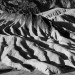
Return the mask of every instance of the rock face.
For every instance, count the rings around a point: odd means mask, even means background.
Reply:
[[[74,16],[75,9],[69,9],[71,10],[60,8],[56,8],[49,11],[37,14],[36,15],[30,12],[23,15],[23,14],[16,13],[12,13],[12,14],[2,11],[1,10],[0,17],[0,59],[1,63],[5,63],[4,64],[13,68],[16,68],[18,70],[25,70],[30,72],[35,70],[36,69],[48,75],[53,74],[58,74],[68,72],[75,70],[75,53],[74,48],[75,50],[75,14]],[[41,0],[37,0],[39,1]]]
[[[58,8],[57,7],[68,9],[67,8],[71,9],[72,7],[72,9],[75,8],[75,0],[0,0],[0,9],[4,11],[6,11],[10,13],[17,13],[15,12],[24,14],[28,12],[32,12],[36,14],[42,12],[50,10],[54,8]]]

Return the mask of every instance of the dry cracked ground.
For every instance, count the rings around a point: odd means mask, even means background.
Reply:
[[[6,1],[2,2],[4,9],[1,9],[0,12],[0,75],[75,75],[75,9],[71,6],[74,4],[71,4],[69,0],[66,1],[68,1],[67,5],[63,3],[65,1],[63,0],[62,1],[62,2],[55,0],[54,1],[51,6],[49,4],[47,8],[47,9],[43,10],[43,8],[39,8],[37,4],[36,3],[37,1],[38,3],[42,2],[41,7],[42,7],[48,4],[48,2],[46,4],[46,0],[35,0],[35,2],[32,0],[30,0],[32,2],[36,4],[34,5],[34,4],[28,6],[27,5],[24,7],[28,7],[28,11],[23,12],[24,11],[23,9],[21,10],[22,12],[19,11],[18,10],[22,9],[19,7],[17,7],[17,3],[13,1],[7,0],[9,1],[10,4],[8,4],[8,2]],[[29,6],[33,8],[35,7],[39,10],[34,10],[35,9],[30,10]],[[5,7],[8,5],[10,6],[11,3],[12,6],[9,8]],[[17,9],[14,8],[13,4],[15,4],[15,5]],[[62,6],[61,6],[57,3],[60,2]],[[27,3],[29,4],[28,2],[29,0],[27,0]],[[19,1],[18,3],[20,4],[20,0]],[[12,10],[9,9],[13,8],[12,9]],[[16,1],[18,0],[14,0]],[[23,7],[22,5],[21,7]],[[34,11],[34,13],[32,12]],[[49,0],[48,1],[50,2]]]

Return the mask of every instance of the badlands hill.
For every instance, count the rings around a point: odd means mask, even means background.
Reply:
[[[0,58],[1,66],[0,73],[2,74],[5,72],[7,72],[15,70],[24,71],[28,71],[29,73],[33,73],[33,71],[37,70],[47,75],[54,74],[60,74],[67,73],[73,71],[75,71],[75,13],[74,15],[75,11],[74,7],[72,7],[73,3],[72,5],[71,1],[67,0],[69,2],[66,2],[64,3],[64,0],[61,1],[57,0],[53,1],[52,5],[48,2],[45,0],[37,0],[33,1],[33,0],[28,1],[30,0],[25,1],[25,3],[29,3],[24,7],[27,7],[27,9],[23,8],[25,9],[20,10],[20,9],[25,6],[21,6],[22,1],[18,0],[10,0],[12,1],[6,0],[8,1],[1,0],[2,5],[1,3],[0,18]],[[48,4],[47,8],[45,9],[42,8],[46,5]],[[29,2],[35,3],[30,6]],[[2,65],[6,65],[6,67],[2,67]],[[35,7],[37,9],[37,13],[35,9]],[[41,8],[37,6],[40,5],[41,7]],[[61,5],[58,4],[59,1]],[[37,1],[38,3],[38,4],[36,3]],[[17,5],[20,4],[20,6]],[[4,8],[4,9],[2,8],[3,6]],[[67,3],[67,5],[65,4],[66,3]],[[8,5],[8,9],[7,7]],[[32,5],[32,9],[31,7]],[[73,2],[74,4],[74,1]]]

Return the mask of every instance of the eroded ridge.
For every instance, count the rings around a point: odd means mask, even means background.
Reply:
[[[0,18],[0,61],[6,65],[11,67],[16,68],[19,70],[25,70],[30,72],[35,70],[36,69],[37,69],[45,74],[49,75],[54,73],[58,74],[66,72],[69,72],[75,70],[75,50],[74,52],[75,46],[75,38],[74,30],[75,32],[74,23],[74,16],[66,15],[68,14],[63,15],[62,14],[60,18],[64,21],[58,21],[58,19],[56,20],[52,19],[52,20],[39,15],[37,15],[30,13],[24,15],[22,14],[9,14],[5,12],[3,13],[1,13]],[[72,20],[68,19],[68,17],[70,18],[71,16]]]

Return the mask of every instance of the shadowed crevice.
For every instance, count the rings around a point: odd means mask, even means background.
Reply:
[[[13,71],[13,68],[9,68],[7,69],[0,69],[0,74],[9,73],[7,72]]]
[[[16,43],[17,39],[15,37],[14,44],[15,50],[19,52],[20,55],[26,59],[30,59],[31,58],[27,56],[27,51],[26,53],[23,49],[22,51],[22,48],[16,45]]]
[[[0,62],[1,60],[1,56],[4,50],[4,47],[8,46],[5,40],[5,38],[1,39],[4,41],[1,43],[1,47],[0,51],[1,49],[0,54]]]
[[[12,26],[13,30],[14,30],[14,34],[21,35],[21,33],[19,29],[17,29],[21,26],[19,22],[18,22]]]
[[[65,14],[60,16],[62,17],[62,18],[72,23],[75,23],[75,17],[70,15]]]
[[[12,62],[21,64],[22,66],[30,70],[30,71],[34,71],[35,68],[31,65],[27,64],[23,64],[23,62],[18,59],[13,57],[14,56],[7,55],[8,57]]]

